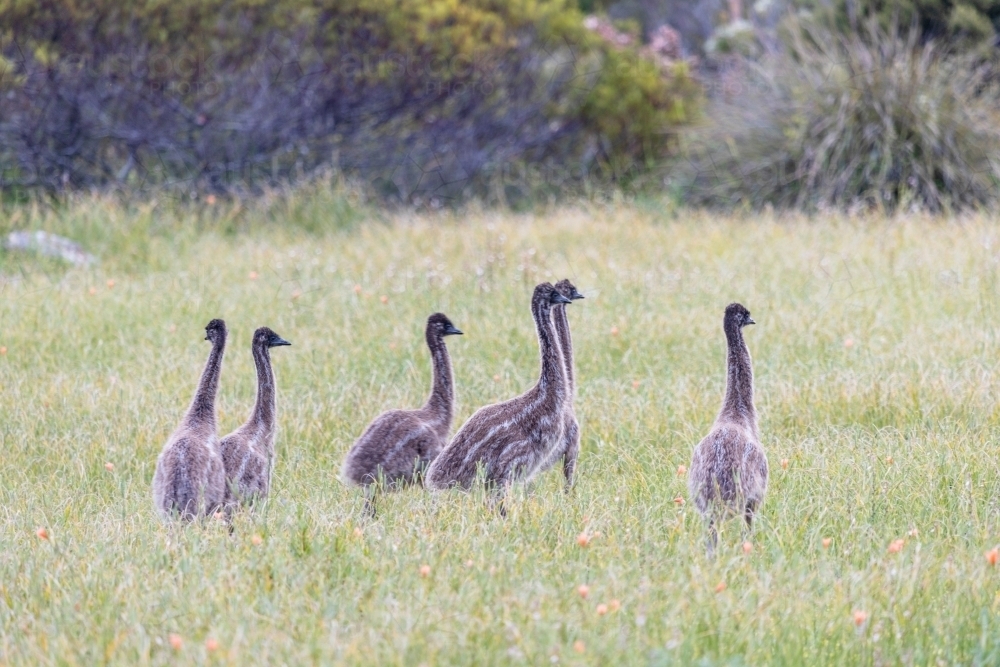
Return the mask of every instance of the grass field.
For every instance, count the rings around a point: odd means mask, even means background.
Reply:
[[[97,268],[68,270],[51,261],[0,253],[0,426],[0,665],[310,664],[988,665],[1000,663],[1000,571],[984,555],[1000,543],[1000,341],[997,336],[1000,229],[997,218],[867,220],[713,216],[626,205],[565,207],[537,216],[379,214],[316,194],[312,202],[209,206],[206,213],[153,204],[126,209],[102,200],[80,201],[63,210],[22,209],[5,213],[0,229],[41,227],[80,238],[103,259]],[[457,382],[458,426],[476,407],[523,392],[535,379],[539,362],[527,303],[534,283],[570,276],[588,298],[569,307],[576,349],[582,446],[576,489],[566,497],[555,469],[513,496],[506,520],[489,510],[481,493],[434,495],[413,489],[385,498],[376,521],[364,521],[360,494],[337,480],[341,459],[367,422],[384,408],[420,405],[431,382],[422,324],[430,312],[445,311],[466,335],[448,339]],[[254,514],[238,516],[232,537],[223,525],[166,526],[154,517],[150,487],[157,453],[187,407],[209,348],[202,329],[211,317],[225,317],[231,332],[220,390],[220,431],[241,424],[254,398],[254,373],[248,347],[253,328],[268,324],[294,345],[273,351],[279,391],[278,456],[271,499]],[[705,558],[705,533],[678,470],[714,419],[724,388],[723,308],[736,299],[748,306],[758,324],[746,331],[756,373],[758,411],[773,476],[748,553],[738,523],[725,525],[716,559]]]

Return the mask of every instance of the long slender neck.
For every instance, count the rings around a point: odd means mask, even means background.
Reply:
[[[566,304],[558,304],[552,308],[552,319],[562,354],[563,365],[565,369],[568,393],[572,398],[575,394],[575,377],[572,341],[566,308]]]
[[[445,431],[450,429],[453,415],[454,401],[453,376],[449,353],[442,337],[429,331],[426,335],[427,344],[431,353],[433,378],[431,393],[423,409],[433,414]]]
[[[727,371],[727,385],[723,406],[718,419],[741,423],[757,435],[757,417],[753,399],[753,373],[751,359],[740,328],[735,326],[726,329],[728,348]]]
[[[532,312],[536,327],[539,342],[541,365],[540,377],[536,387],[540,392],[547,394],[551,391],[553,399],[562,404],[566,399],[566,378],[565,369],[562,362],[558,339],[553,327],[551,315],[551,308],[547,302],[532,303]]]
[[[250,421],[258,428],[269,430],[273,427],[276,409],[276,397],[274,377],[268,348],[263,345],[254,345],[253,350],[253,355],[256,368],[258,382],[256,399]]]
[[[219,335],[217,340],[213,342],[213,347],[200,379],[198,388],[186,416],[185,422],[189,425],[205,425],[215,429],[216,425],[215,399],[217,394],[226,341],[224,335]]]

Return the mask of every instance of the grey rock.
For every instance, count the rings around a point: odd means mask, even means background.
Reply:
[[[4,247],[10,251],[33,251],[46,256],[56,257],[76,266],[90,266],[97,263],[97,258],[83,249],[79,244],[67,238],[54,234],[39,230],[37,231],[18,231],[10,232],[4,242]]]

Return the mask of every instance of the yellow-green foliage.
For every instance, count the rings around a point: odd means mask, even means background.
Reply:
[[[312,191],[265,201],[184,209],[164,199],[127,209],[104,199],[84,198],[57,210],[23,208],[0,224],[70,233],[102,258],[100,267],[75,271],[19,255],[0,254],[0,608],[0,665],[843,665],[993,665],[1000,662],[1000,570],[983,555],[1000,541],[1000,335],[1000,225],[996,217],[878,219],[737,217],[580,205],[533,217],[471,212],[452,216],[401,215],[347,232],[328,229],[331,194]],[[341,458],[371,418],[384,409],[421,405],[430,386],[429,356],[422,335],[427,314],[443,310],[466,334],[448,341],[454,365],[459,423],[480,406],[525,391],[538,375],[538,354],[528,304],[533,284],[569,275],[587,296],[569,307],[576,357],[582,447],[576,489],[566,496],[556,469],[510,499],[506,520],[489,510],[483,494],[401,492],[385,497],[378,520],[364,521],[360,493],[336,480]],[[219,428],[228,431],[243,422],[254,400],[251,331],[267,324],[294,344],[274,352],[279,421],[272,497],[254,513],[239,515],[232,535],[222,525],[166,527],[154,516],[150,486],[157,454],[185,410],[208,352],[203,326],[221,315],[232,331],[220,385]],[[684,466],[721,406],[725,377],[724,306],[735,299],[749,306],[757,325],[746,330],[771,481],[747,554],[738,522],[724,524],[717,559],[705,558],[705,527],[687,498]]]
[[[609,157],[642,155],[648,158],[662,157],[672,146],[667,135],[693,119],[701,91],[688,73],[687,63],[675,64],[669,74],[650,61],[628,51],[610,51],[593,87],[583,104],[583,117],[597,129],[610,143]],[[669,85],[664,85],[664,76],[668,76]]]

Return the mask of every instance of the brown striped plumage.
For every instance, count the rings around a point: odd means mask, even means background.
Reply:
[[[765,493],[768,476],[768,463],[759,439],[757,417],[753,397],[753,375],[751,358],[743,337],[742,328],[754,322],[746,308],[736,302],[725,308],[724,327],[728,348],[726,392],[722,408],[711,431],[695,448],[689,474],[689,492],[698,510],[709,522],[710,539],[709,548],[714,548],[716,537],[716,523],[725,514],[742,513],[748,528],[752,527],[753,517]]]
[[[580,431],[574,408],[575,392],[575,374],[572,341],[565,303],[552,306],[551,316],[560,346],[567,379],[567,397],[564,415],[564,433],[562,442],[553,449],[547,460],[540,468],[540,472],[547,470],[562,457],[566,491],[572,488],[579,448]],[[585,298],[567,278],[555,283],[555,289],[563,296],[571,300],[575,300]]]
[[[512,400],[481,408],[462,426],[452,440],[431,464],[425,479],[428,489],[441,490],[453,487],[469,488],[474,483],[479,467],[483,468],[486,483],[502,495],[512,482],[530,480],[554,449],[562,443],[564,431],[564,411],[568,393],[565,371],[550,314],[553,305],[571,303],[548,282],[535,287],[531,307],[539,341],[541,364],[540,378],[533,388]]]
[[[214,513],[222,504],[225,486],[224,470],[218,449],[215,404],[227,335],[226,325],[221,319],[214,319],[206,327],[206,339],[212,342],[213,347],[201,377],[197,391],[184,419],[168,440],[158,458],[153,480],[154,505],[161,517],[189,520]]]
[[[366,510],[370,515],[375,513],[374,495],[375,485],[380,479],[391,489],[418,482],[424,471],[445,445],[451,426],[454,410],[454,384],[450,357],[444,341],[445,336],[462,334],[444,314],[436,313],[428,318],[425,333],[426,342],[432,357],[433,376],[431,393],[425,405],[418,410],[393,410],[379,415],[358,439],[348,453],[342,467],[341,477],[345,482],[366,487]]]
[[[219,447],[226,475],[225,504],[229,512],[241,503],[249,503],[256,499],[266,497],[269,491],[274,459],[274,446],[276,426],[276,385],[269,351],[271,347],[291,345],[266,326],[255,331],[251,346],[257,377],[257,393],[254,407],[246,423],[220,440]]]

